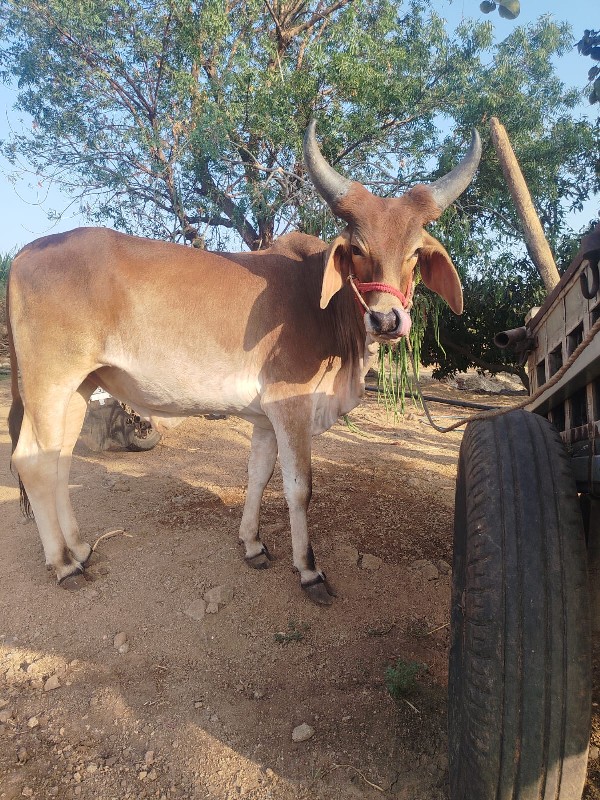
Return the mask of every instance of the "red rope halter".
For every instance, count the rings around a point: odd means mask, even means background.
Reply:
[[[388,293],[400,299],[403,308],[408,312],[412,306],[412,282],[410,286],[409,292],[406,296],[396,288],[384,283],[376,282],[362,282],[355,276],[350,273],[348,280],[355,293],[357,301],[368,313],[371,310],[365,301],[363,296],[367,293],[373,291],[378,291]]]

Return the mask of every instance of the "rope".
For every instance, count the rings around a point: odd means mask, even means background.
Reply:
[[[598,319],[590,329],[585,337],[562,367],[556,372],[554,376],[534,393],[515,405],[492,411],[482,412],[463,418],[447,427],[438,426],[433,420],[426,402],[423,396],[417,375],[413,352],[407,337],[406,342],[412,366],[417,391],[429,422],[434,429],[441,433],[448,433],[472,421],[494,418],[515,410],[523,409],[532,403],[550,388],[558,383],[583,351],[589,346],[600,329],[600,319]]]

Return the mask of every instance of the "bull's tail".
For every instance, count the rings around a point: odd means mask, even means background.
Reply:
[[[11,389],[12,401],[8,417],[8,427],[12,445],[11,456],[14,452],[18,442],[24,415],[24,407],[18,383],[18,366],[11,325],[9,297],[10,276],[7,284],[6,305],[7,334],[9,350],[11,377]],[[22,513],[28,518],[34,515],[24,486],[21,479],[17,474],[20,492],[20,504]],[[14,473],[11,457],[11,469]]]

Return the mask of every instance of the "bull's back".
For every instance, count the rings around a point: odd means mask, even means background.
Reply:
[[[318,307],[319,265],[315,258],[299,259],[297,249],[292,253],[275,249],[272,253],[219,255],[167,243],[133,237],[103,229],[89,228],[48,237],[32,243],[15,257],[10,282],[11,312],[19,361],[34,358],[34,347],[39,360],[71,365],[80,372],[95,372],[114,395],[155,411],[194,413],[223,406],[231,412],[255,403],[265,384],[276,380],[309,384],[318,373],[329,346],[321,328],[322,313]]]

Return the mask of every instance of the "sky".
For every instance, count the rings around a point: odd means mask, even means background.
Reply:
[[[15,170],[0,154],[0,254],[13,253],[25,244],[42,235],[61,232],[88,223],[77,211],[77,205],[71,206],[70,198],[55,187],[47,187],[34,175],[15,183],[8,178]],[[594,20],[591,0],[570,0],[569,4],[556,0],[521,0],[521,13],[516,21],[504,20],[495,12],[485,17],[493,22],[497,41],[505,38],[517,24],[523,25],[536,20],[541,14],[550,13],[556,20],[570,22],[576,40],[582,35],[585,28],[600,28],[600,10]],[[563,81],[568,86],[583,88],[586,84],[587,72],[594,62],[578,54],[575,49],[557,61]],[[16,87],[0,84],[0,140],[7,139],[11,129],[20,127],[23,114],[15,111]],[[453,0],[449,2],[435,2],[436,10],[447,19],[449,28],[453,29],[464,16],[482,17],[479,7],[479,0]],[[573,228],[586,224],[597,212],[597,203],[591,200],[581,216],[572,220]],[[598,114],[598,107],[583,103],[580,113],[593,120]],[[48,220],[48,212],[53,210],[64,212],[60,221]]]

